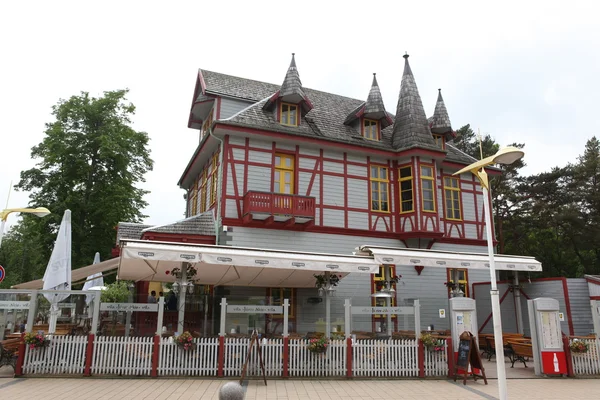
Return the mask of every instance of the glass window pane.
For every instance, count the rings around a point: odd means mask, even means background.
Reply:
[[[292,161],[291,158],[287,157],[285,159],[285,166],[289,168],[291,168],[292,164],[291,166]]]
[[[425,190],[423,192],[423,197],[425,200],[432,201],[433,199],[433,193],[431,191]]]
[[[372,194],[372,200],[375,201],[379,201],[379,193],[376,191],[375,190]]]
[[[286,172],[288,171],[284,172],[284,175],[285,183],[289,184],[290,182],[291,184],[291,172]]]
[[[275,165],[278,166],[281,164],[281,160],[280,156],[276,156],[275,159]]]
[[[427,177],[432,177],[432,168],[430,167],[422,166],[421,169],[421,175]]]
[[[288,115],[285,111],[281,116],[281,120],[282,124],[288,124]]]
[[[385,168],[381,168],[381,172],[380,177],[382,179],[387,179],[387,169]]]
[[[411,211],[413,209],[413,205],[412,200],[411,201],[403,202],[402,205],[402,211],[406,212],[407,211]]]
[[[280,171],[276,170],[274,176],[275,176],[274,178],[275,182],[280,182]]]
[[[407,191],[401,193],[401,199],[404,201],[412,200],[412,193],[413,192]]]
[[[433,189],[433,182],[429,180],[423,180],[422,183],[423,188],[424,192],[425,190],[432,191]]]
[[[459,202],[458,199],[455,199],[453,205],[454,203],[454,209],[459,210],[460,208]]]
[[[387,202],[383,201],[382,200],[381,206],[381,210],[384,211],[388,211],[388,206]]]
[[[290,124],[296,125],[297,121],[296,108],[294,107],[290,107]]]
[[[372,204],[371,209],[374,210],[379,210],[379,203],[376,201],[372,201]]]
[[[287,112],[289,110],[289,106],[287,104],[283,104],[282,107],[282,112]]]
[[[433,201],[429,200],[425,200],[424,203],[424,209],[429,211],[433,211]]]
[[[371,167],[371,177],[374,178],[378,178],[378,168],[376,167]]]
[[[411,167],[404,167],[400,169],[400,177],[402,178],[409,177],[412,175],[411,172]]]
[[[289,184],[285,184],[285,188],[284,193],[291,194],[291,188]]]

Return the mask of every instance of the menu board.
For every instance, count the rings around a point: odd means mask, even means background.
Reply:
[[[474,327],[471,324],[471,316],[472,312],[470,311],[465,311],[463,314],[464,329],[470,331],[472,331]]]
[[[541,324],[540,325],[541,337],[542,341],[541,345],[542,349],[550,349],[561,348],[561,329],[558,320],[556,311],[539,311]]]

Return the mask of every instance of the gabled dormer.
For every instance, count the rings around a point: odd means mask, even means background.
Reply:
[[[381,130],[394,123],[385,109],[381,93],[378,84],[375,72],[373,78],[372,85],[366,102],[351,112],[347,117],[344,124],[353,126],[357,124],[360,128],[361,135],[366,139],[376,141],[381,141]]]
[[[281,88],[264,104],[263,109],[271,111],[275,111],[276,119],[281,125],[294,127],[300,125],[301,117],[305,115],[314,107],[305,93],[303,89],[298,70],[295,61],[295,53],[292,53],[292,59]]]
[[[452,129],[447,109],[441,94],[441,89],[438,89],[438,96],[433,116],[429,118],[429,126],[431,130],[433,138],[437,146],[442,149],[445,149],[445,143],[455,138],[456,134]]]

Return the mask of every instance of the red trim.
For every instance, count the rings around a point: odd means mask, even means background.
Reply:
[[[478,333],[480,334],[484,328],[493,316],[493,313],[490,313],[489,315],[480,328],[479,327]],[[507,288],[500,300],[500,306],[504,300],[509,292],[511,291]]]
[[[249,153],[250,149],[249,142],[249,138],[245,138],[244,155],[245,153],[244,168],[243,193],[246,193],[248,190],[247,186],[248,178],[248,169]]]
[[[565,355],[567,367],[567,376],[569,377],[573,377],[575,376],[570,347],[569,338],[563,336],[562,341],[563,339],[563,347]]]
[[[595,278],[584,277],[586,278],[584,278],[588,283],[597,284],[595,285],[600,285],[600,280],[599,280]]]
[[[220,119],[221,103],[221,97],[217,97],[216,112],[216,120]]]
[[[225,347],[224,340],[224,336],[219,336],[219,340],[218,359],[218,377],[223,377],[224,375],[224,353]]]
[[[94,334],[89,333],[88,337],[88,341],[86,347],[85,365],[84,372],[84,376],[91,376],[91,369],[93,356],[94,338]]]
[[[223,157],[222,162],[222,171],[221,180],[222,178],[221,187],[221,197],[220,201],[221,207],[220,213],[222,218],[224,218],[226,210],[225,198],[227,191],[227,165],[229,160],[228,153],[229,135],[225,135],[222,146],[221,151]],[[240,216],[239,209],[239,203],[240,202],[236,201],[238,208],[238,217]],[[217,168],[217,179],[219,175]]]
[[[271,165],[271,173],[270,188],[270,192],[273,193],[274,191],[274,182],[275,162],[277,149],[276,148],[276,143],[274,140],[272,143],[272,147],[271,152],[272,150]],[[246,181],[249,178],[245,177]]]
[[[346,347],[347,355],[346,353],[347,358],[346,359],[347,369],[346,374],[347,378],[351,378],[352,376],[353,366],[352,362],[353,358],[352,338],[347,338],[346,341]]]
[[[347,154],[345,151],[343,154],[343,163],[344,173],[343,171],[344,176],[343,180],[344,194],[344,228],[349,228],[348,221],[348,171],[347,166],[348,168],[347,159]]]
[[[229,160],[233,160],[233,149],[229,145],[229,141],[227,141],[228,157],[228,161],[231,163],[232,187],[233,185],[236,207],[238,215],[238,219],[242,217],[242,212],[238,185],[237,176],[235,165],[235,163]],[[223,197],[222,201],[226,203],[227,195],[225,189],[223,192]],[[227,181],[226,176],[224,173],[224,181]],[[247,178],[244,183],[246,185]],[[225,217],[224,213],[222,217]],[[229,136],[226,137],[229,138]]]
[[[454,355],[452,338],[448,337],[447,339],[446,337],[447,348],[447,352],[448,372],[448,378],[450,378],[454,376]]]
[[[567,316],[569,329],[569,333],[572,337],[574,334],[574,330],[572,318],[571,308],[569,295],[568,286],[566,278],[562,277],[564,278],[561,278],[563,286],[564,296],[565,303]]]
[[[285,378],[289,376],[288,368],[289,352],[289,337],[284,337],[283,340],[283,369],[282,376]]]
[[[15,376],[22,376],[23,374],[23,367],[25,352],[25,341],[24,339],[25,333],[21,333],[21,340],[19,344],[19,353],[17,358],[17,362],[15,368]]]
[[[418,341],[418,361],[419,373],[419,377],[423,378],[425,377],[424,364],[424,345],[420,338]]]
[[[294,155],[294,186],[293,190],[294,190],[293,194],[299,194],[299,168],[300,162],[299,157],[300,159],[299,150],[299,145],[296,145]]]
[[[320,176],[319,183],[320,187],[319,194],[319,223],[318,225],[322,227],[324,226],[323,217],[324,214],[323,211],[324,200],[323,191],[324,186],[323,179],[324,164],[323,159],[324,152],[322,148],[320,150]]]
[[[600,300],[600,296],[590,296],[590,300]]]
[[[153,348],[152,358],[152,362],[151,377],[156,378],[158,375],[158,368],[159,350],[160,338],[158,335],[154,335]]]

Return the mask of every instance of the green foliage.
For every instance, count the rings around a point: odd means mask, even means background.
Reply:
[[[144,174],[151,170],[153,163],[149,155],[147,133],[134,130],[131,126],[131,120],[136,108],[126,100],[127,90],[105,92],[101,97],[93,97],[84,92],[67,100],[61,100],[53,108],[54,121],[46,124],[45,136],[41,143],[32,148],[31,157],[37,160],[36,167],[21,172],[21,181],[14,187],[18,190],[31,191],[29,206],[43,206],[49,208],[53,214],[43,218],[27,216],[9,233],[3,242],[0,260],[16,281],[25,281],[41,277],[45,270],[64,211],[69,208],[72,212],[72,264],[74,268],[90,264],[96,251],[100,251],[102,259],[108,259],[115,240],[115,227],[119,221],[140,222],[144,216],[141,211],[147,204],[142,197],[148,192],[138,188],[138,184],[145,181]]]
[[[107,290],[102,290],[101,295],[101,302],[112,303],[122,303],[127,302],[129,297],[130,293],[128,286],[129,281],[116,281],[106,286]]]

